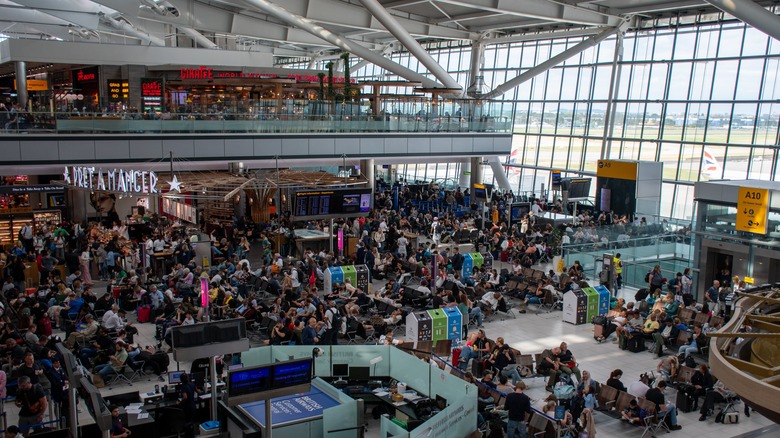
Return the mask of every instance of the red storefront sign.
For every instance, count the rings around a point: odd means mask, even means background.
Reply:
[[[318,83],[320,78],[316,75],[305,75],[295,74],[281,75],[270,73],[244,72],[242,71],[214,71],[213,67],[201,66],[198,68],[184,68],[180,69],[180,78],[183,80],[204,80],[223,79],[244,78],[267,79],[276,79],[281,78],[294,79],[299,83]],[[344,77],[333,77],[333,83],[344,83]],[[356,83],[355,79],[351,78],[349,83]],[[327,82],[327,77],[324,81]]]

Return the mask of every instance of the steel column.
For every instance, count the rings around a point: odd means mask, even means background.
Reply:
[[[498,156],[489,156],[488,159],[490,165],[497,183],[502,190],[507,192],[511,190],[511,185],[509,181],[503,166]]]
[[[443,85],[407,68],[400,65],[343,36],[330,31],[322,27],[305,17],[290,12],[278,5],[265,0],[244,0],[244,3],[259,11],[270,15],[290,25],[295,26],[312,34],[344,50],[348,51],[381,67],[407,80],[422,83],[423,87],[430,88],[441,88]]]
[[[747,24],[761,31],[777,40],[780,40],[780,18],[772,12],[750,0],[704,0],[708,3],[725,12],[738,18]]]
[[[416,57],[446,88],[455,89],[462,89],[461,85],[440,65],[431,56],[390,13],[376,0],[360,0],[369,12],[394,36],[408,49],[410,53]]]
[[[212,41],[196,30],[188,27],[177,27],[180,31],[195,41],[196,43],[205,48],[212,49],[217,49],[220,47]]]
[[[606,112],[605,117],[605,123],[602,141],[601,159],[609,159],[611,155],[612,136],[614,132],[614,125],[616,110],[616,101],[619,90],[619,83],[622,71],[623,43],[623,33],[618,33],[614,54],[612,66],[612,71]]]
[[[27,83],[26,81],[27,77],[26,66],[26,62],[22,61],[16,61],[15,69],[16,71],[16,81],[17,101],[18,105],[22,108],[27,108],[27,101],[28,97],[27,92]],[[8,108],[8,112],[12,109]]]
[[[594,36],[585,40],[538,65],[497,87],[485,96],[486,100],[496,98],[527,81],[540,74],[589,48],[594,46],[622,30],[622,25],[617,27],[609,28]]]

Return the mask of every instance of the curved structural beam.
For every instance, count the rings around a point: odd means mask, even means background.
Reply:
[[[407,48],[445,87],[453,89],[462,89],[462,86],[440,65],[430,55],[388,11],[376,0],[361,0],[361,2],[371,14],[381,22],[383,26]]]
[[[257,10],[270,15],[290,25],[298,27],[326,41],[354,54],[410,81],[419,82],[426,88],[441,88],[443,85],[409,69],[389,60],[361,45],[342,36],[328,30],[318,25],[307,18],[294,14],[279,6],[266,0],[244,0],[243,2]]]
[[[195,41],[199,45],[205,48],[212,49],[217,49],[220,47],[218,45],[193,28],[185,27],[178,27],[179,30],[184,34]]]
[[[506,174],[506,172],[498,156],[491,156],[487,158],[490,165],[497,183],[500,188],[504,191],[508,191],[512,190],[511,185]]]
[[[135,37],[148,44],[159,46],[165,46],[165,41],[161,38],[156,37],[138,29],[121,16],[113,17],[103,16],[100,21],[107,26],[118,30]]]
[[[704,0],[708,3],[723,11],[736,17],[747,24],[758,29],[777,40],[780,40],[780,18],[772,12],[766,9],[750,0]]]
[[[521,74],[510,80],[498,86],[493,90],[485,95],[484,98],[489,99],[495,98],[500,96],[512,89],[555,66],[563,62],[567,59],[580,53],[585,50],[598,44],[604,40],[617,33],[622,31],[623,26],[618,26],[613,28],[609,28],[594,36],[585,40]]]

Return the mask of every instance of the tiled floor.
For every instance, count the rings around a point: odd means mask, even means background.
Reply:
[[[486,333],[491,339],[501,335],[513,347],[524,353],[535,353],[557,345],[562,341],[566,341],[580,364],[580,369],[590,371],[593,378],[600,382],[605,382],[611,370],[619,368],[624,371],[623,381],[627,386],[643,372],[655,369],[657,362],[651,352],[633,353],[620,350],[610,342],[598,344],[592,338],[592,326],[588,324],[577,326],[562,322],[560,311],[537,313],[532,305],[526,314],[518,314],[516,319],[504,319],[496,318],[485,324]],[[712,416],[707,422],[699,422],[697,412],[679,414],[679,422],[684,428],[675,435],[694,438],[733,437],[755,431],[768,426],[774,427],[760,433],[765,436],[778,436],[778,427],[769,420],[755,412],[748,418],[741,414],[739,424],[727,425],[715,423]],[[643,431],[598,412],[594,416],[599,438],[616,437],[640,437]],[[100,391],[107,396],[133,391],[148,392],[159,382],[153,377],[150,381],[135,382],[133,386],[119,385],[113,388],[104,388]],[[154,345],[154,324],[137,324],[139,331],[135,341],[143,345]],[[528,393],[532,399],[541,400],[548,396],[541,378],[528,380],[529,387]],[[6,404],[9,424],[15,424],[18,411],[13,405]],[[379,435],[377,422],[371,421],[366,436],[375,437]],[[81,404],[80,423],[92,422]],[[171,369],[189,369],[190,364],[171,362]],[[674,390],[670,389],[666,399],[675,400]],[[633,300],[633,292],[625,291],[627,300]],[[537,401],[535,407],[541,407],[542,401]],[[499,263],[498,268],[509,267]]]

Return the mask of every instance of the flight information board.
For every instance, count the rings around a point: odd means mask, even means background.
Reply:
[[[351,217],[368,215],[373,205],[373,193],[371,189],[358,188],[354,189],[345,189],[296,192],[294,200],[294,220],[311,220],[342,217],[347,216]]]

